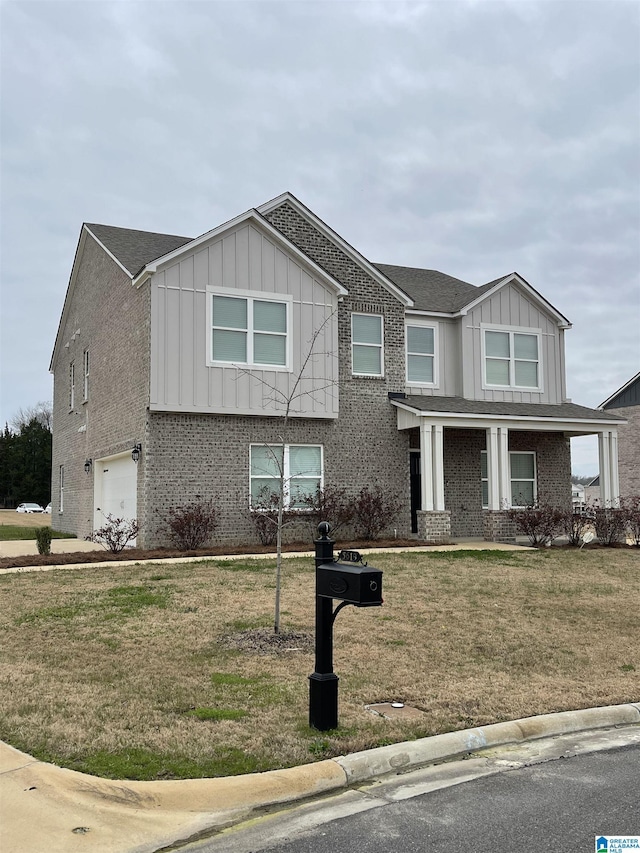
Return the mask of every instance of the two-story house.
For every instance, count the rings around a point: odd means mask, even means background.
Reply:
[[[105,514],[140,519],[139,545],[158,544],[158,526],[171,507],[212,498],[218,509],[220,541],[255,540],[249,506],[277,481],[272,449],[281,446],[290,502],[327,484],[354,492],[372,483],[401,498],[404,509],[395,526],[398,535],[440,541],[458,537],[512,538],[504,510],[541,498],[570,506],[570,436],[597,433],[610,495],[617,495],[617,417],[568,402],[565,389],[564,333],[570,322],[516,272],[477,287],[437,271],[371,263],[288,192],[194,239],[91,224],[82,227],[51,363],[54,376],[53,527],[85,536],[103,524]]]

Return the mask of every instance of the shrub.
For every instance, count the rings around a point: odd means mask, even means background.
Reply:
[[[203,501],[175,508],[171,508],[161,527],[161,529],[176,547],[185,550],[195,550],[204,546],[208,543],[217,525],[217,514],[213,501]]]
[[[635,546],[640,548],[640,494],[626,498],[621,498],[621,506],[625,519],[627,533]]]
[[[49,555],[51,551],[52,532],[51,527],[36,528],[36,538],[38,554]]]
[[[105,515],[106,521],[102,528],[94,531],[91,537],[92,540],[101,544],[111,552],[117,553],[123,550],[130,542],[136,538],[140,530],[140,526],[136,519],[115,518],[110,514]]]
[[[312,495],[305,496],[302,500],[305,509],[304,516],[312,529],[313,539],[317,534],[317,528],[320,522],[327,521],[330,525],[331,533],[335,534],[339,529],[352,522],[355,512],[354,503],[349,497],[345,489],[326,485],[325,488],[318,491]]]
[[[507,511],[508,517],[514,521],[518,532],[528,537],[530,544],[534,547],[540,547],[551,543],[561,529],[563,518],[563,510],[546,503],[536,502],[532,505],[519,509],[511,509]]]
[[[593,512],[591,507],[586,507],[581,510],[571,509],[565,511],[561,511],[560,526],[561,530],[568,538],[570,544],[577,547],[583,543],[585,533],[590,530],[593,524]]]
[[[594,517],[593,520],[596,536],[601,544],[607,546],[612,546],[619,542],[623,537],[626,526],[626,522],[625,513],[623,509],[612,507],[595,507],[593,513]]]
[[[389,527],[401,512],[402,506],[398,494],[386,495],[378,484],[372,490],[367,486],[361,489],[353,503],[353,520],[356,536],[366,541],[376,540],[384,530]]]

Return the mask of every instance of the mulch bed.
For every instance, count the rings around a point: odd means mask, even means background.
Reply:
[[[34,566],[65,565],[126,561],[160,560],[184,557],[215,557],[248,554],[267,554],[275,556],[275,546],[253,545],[243,546],[219,546],[202,549],[186,551],[166,548],[146,549],[129,548],[117,553],[106,551],[87,551],[45,555],[30,555],[0,558],[0,569]],[[351,549],[394,547],[425,547],[428,543],[414,539],[390,539],[371,542],[356,542],[335,547],[336,554],[340,547]],[[313,551],[313,543],[305,542],[283,545],[283,551],[289,553]]]

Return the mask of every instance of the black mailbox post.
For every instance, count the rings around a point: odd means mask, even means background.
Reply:
[[[310,677],[309,725],[321,731],[325,731],[336,728],[338,724],[338,677],[333,671],[333,624],[338,611],[350,604],[361,607],[382,606],[382,571],[367,566],[357,551],[340,551],[336,562],[333,549],[334,541],[328,538],[329,525],[323,521],[318,527],[320,537],[315,541],[316,555],[316,608],[315,671]],[[338,599],[340,603],[333,611],[333,599]]]

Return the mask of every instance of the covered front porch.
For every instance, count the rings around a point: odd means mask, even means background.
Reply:
[[[530,505],[538,500],[558,506],[571,507],[571,468],[570,437],[597,433],[600,450],[600,478],[603,502],[613,506],[619,497],[617,445],[617,425],[620,421],[602,412],[566,403],[559,406],[471,401],[455,398],[411,396],[391,401],[397,408],[398,430],[410,430],[411,463],[410,467],[412,530],[420,539],[443,543],[457,537],[480,537],[492,541],[515,541],[515,528],[507,513],[510,508]]]

